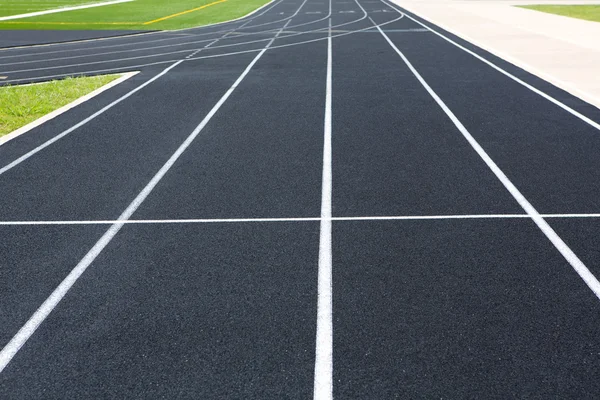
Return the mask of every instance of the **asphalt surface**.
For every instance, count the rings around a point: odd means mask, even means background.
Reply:
[[[2,30],[0,36],[0,49],[4,48],[36,45],[87,40],[120,36],[126,36],[149,32],[151,31],[97,30],[45,30],[41,31],[31,30]]]
[[[600,205],[600,111],[545,82],[381,0],[278,0],[240,21],[189,30],[0,50],[2,84],[31,83],[65,76],[137,70],[141,73],[45,124],[0,146],[0,399],[127,398],[237,399],[558,398],[596,399],[600,394],[600,266]]]

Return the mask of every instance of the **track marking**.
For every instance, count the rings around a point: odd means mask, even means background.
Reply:
[[[254,223],[277,222],[319,222],[324,219],[321,217],[268,217],[264,218],[219,218],[189,219],[161,219],[135,220],[129,219],[125,221],[113,220],[70,220],[22,221],[0,221],[0,226],[33,226],[56,225],[112,225],[120,222],[127,225],[134,225],[155,224],[159,225],[170,224],[191,224],[214,223]],[[421,215],[387,216],[365,216],[331,217],[331,221],[432,221],[455,220],[475,220],[480,219],[484,220],[509,219],[532,219],[528,214],[467,214],[463,215]],[[600,218],[600,213],[592,213],[590,214],[541,214],[541,218],[560,219],[591,219]]]
[[[28,320],[25,324],[0,352],[0,373],[4,370],[11,360],[64,297],[80,277],[122,228],[125,222],[130,218],[156,186],[219,110],[262,56],[276,39],[278,35],[277,33],[271,40],[251,62],[233,84],[194,130],[153,177],[144,188],[121,214],[116,223],[109,228],[83,258]]]
[[[600,124],[582,114],[558,100],[529,84],[474,52],[466,48],[427,25],[408,15],[399,10],[396,6],[382,0],[384,3],[403,15],[450,43],[478,59],[499,72],[549,101],[600,131]]]
[[[450,119],[476,152],[534,222],[575,270],[593,292],[600,300],[600,283],[597,279],[577,256],[559,236],[496,164],[479,144],[466,128],[424,79],[405,56],[382,30],[377,25],[377,28],[388,43],[401,58],[412,73]],[[374,24],[376,23],[370,18]]]
[[[123,3],[135,1],[133,0],[113,0],[107,2],[95,3],[84,5],[68,7],[64,7],[55,9],[48,10],[29,13],[23,14],[0,17],[0,21],[6,21],[15,19],[19,19],[45,15],[49,14],[66,12],[71,11],[92,8],[105,6]]]
[[[332,305],[332,42],[331,29],[332,23],[330,17],[327,46],[327,62],[326,95],[324,125],[324,135],[321,214],[318,271],[318,291],[316,344],[314,382],[314,391],[313,396],[314,400],[331,400],[333,396],[333,338]]]
[[[48,225],[111,225],[121,223],[129,225],[160,224],[188,224],[211,223],[252,223],[275,222],[301,222],[320,221],[321,217],[299,217],[297,218],[242,218],[220,219],[176,219],[154,220],[128,220],[124,221],[116,220],[99,220],[77,221],[0,221],[0,226],[15,226]]]
[[[163,21],[169,19],[173,18],[200,10],[215,5],[228,1],[226,0],[218,0],[216,1],[208,4],[192,9],[181,12],[160,18],[150,21],[143,23],[143,25],[148,25]]]
[[[0,137],[0,146],[9,141],[51,120],[85,102],[114,87],[138,74],[140,71],[125,73],[119,78],[101,87],[50,113],[16,130],[4,136]]]

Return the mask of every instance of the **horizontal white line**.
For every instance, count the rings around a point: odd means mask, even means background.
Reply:
[[[138,224],[187,224],[210,223],[250,223],[273,222],[301,222],[322,221],[321,217],[295,217],[293,218],[227,218],[205,219],[165,219],[143,220],[129,220],[125,221],[111,220],[58,220],[54,221],[50,220],[46,221],[0,221],[0,226],[39,225],[108,225],[117,223],[121,223],[133,225]],[[425,215],[403,216],[372,216],[332,217],[331,221],[366,221],[421,220],[454,220],[477,219],[527,219],[531,217],[526,214],[473,214],[471,215]],[[542,214],[542,218],[600,218],[600,213],[591,213],[589,214]]]
[[[133,1],[135,0],[115,0],[111,1],[77,6],[67,7],[63,7],[55,9],[40,11],[24,14],[15,15],[0,17],[0,21],[28,18],[31,17],[64,12],[83,9],[92,8],[110,5],[124,3]]]
[[[0,225],[96,225],[113,224],[117,222],[127,224],[182,224],[205,223],[233,223],[256,222],[289,222],[312,221],[320,221],[319,217],[312,218],[242,218],[220,219],[176,219],[154,220],[128,220],[124,221],[110,220],[69,221],[0,221]]]

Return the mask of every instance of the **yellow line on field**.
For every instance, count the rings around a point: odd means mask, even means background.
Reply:
[[[160,18],[158,19],[146,22],[142,25],[148,25],[165,20],[176,17],[203,9],[226,1],[228,0],[219,0],[212,3],[208,4],[192,9],[178,13]]]

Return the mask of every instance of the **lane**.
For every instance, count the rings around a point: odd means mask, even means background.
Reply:
[[[360,34],[360,41],[351,36],[334,39],[334,69],[333,80],[334,128],[333,144],[334,216],[393,215],[424,215],[521,212],[519,207],[461,136],[454,133],[456,129],[408,70],[400,59],[379,36],[371,32]],[[384,29],[411,29],[416,25],[409,21],[401,20]],[[410,41],[416,41],[425,34],[420,32],[398,33]],[[369,27],[370,20],[362,23]]]
[[[135,219],[193,218],[303,217],[319,215],[322,141],[326,55],[325,41],[308,46],[271,50],[265,54],[238,88],[231,99],[205,129],[205,134],[191,146],[190,150],[164,179],[136,214]],[[193,69],[194,62],[188,65]]]
[[[600,359],[597,349],[600,344],[598,300],[531,222],[515,220],[490,221],[350,222],[334,224],[334,377],[336,398],[523,398],[592,398],[599,391],[596,369]]]
[[[315,223],[295,224],[277,224],[160,226],[126,227],[98,261],[85,275],[0,376],[0,398],[262,398],[308,398],[312,391],[316,302],[316,264],[318,244],[318,227]]]

